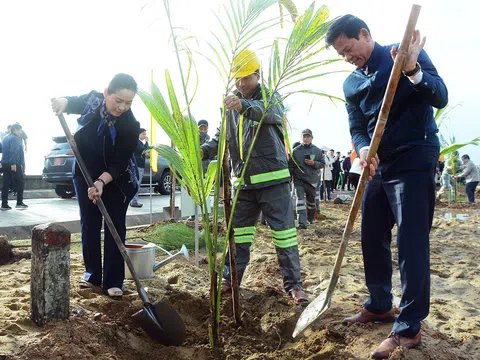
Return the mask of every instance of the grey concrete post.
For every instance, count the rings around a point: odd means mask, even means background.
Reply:
[[[59,224],[53,223],[39,225],[33,228],[32,233],[31,289],[31,319],[39,326],[44,326],[48,321],[55,320],[63,320],[69,318],[70,282],[70,252],[71,234],[66,228]]]

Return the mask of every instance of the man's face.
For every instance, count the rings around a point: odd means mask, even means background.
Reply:
[[[208,129],[205,125],[201,125],[199,128],[199,131],[202,132],[207,132],[208,130]]]
[[[332,157],[333,157],[334,153],[334,151],[330,150],[328,153],[329,156]]]
[[[312,142],[313,137],[307,134],[304,134],[302,138],[304,144],[306,145],[310,145]]]
[[[465,164],[469,161],[467,160],[469,159],[465,158],[462,157],[461,159],[464,165]]]
[[[143,141],[144,140],[145,140],[147,135],[145,130],[144,132],[140,133],[139,138],[139,139]]]
[[[374,42],[370,35],[366,29],[361,29],[359,36],[359,40],[353,38],[349,38],[343,34],[338,37],[332,45],[333,45],[339,56],[341,56],[345,61],[354,65],[358,68],[363,68],[371,55],[373,51],[374,47]]]
[[[118,117],[130,109],[134,98],[136,94],[132,91],[127,89],[122,89],[115,92],[109,95],[107,89],[105,89],[104,94],[106,102],[106,107],[108,112],[115,117]]]
[[[254,73],[252,74],[242,78],[237,79],[235,85],[237,89],[241,94],[244,98],[248,98],[252,95],[258,84],[260,77],[258,73]]]
[[[12,132],[17,136],[20,137],[22,136],[22,129],[20,128],[21,129],[17,129]]]

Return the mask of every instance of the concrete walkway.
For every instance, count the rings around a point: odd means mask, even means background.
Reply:
[[[44,198],[30,198],[35,196],[25,197],[25,202],[29,207],[25,210],[15,210],[15,201],[9,201],[9,205],[14,209],[0,212],[0,235],[6,235],[9,240],[30,238],[31,230],[34,226],[44,223],[55,222],[60,223],[73,233],[80,232],[80,224],[78,203],[76,199],[62,199],[58,197]],[[135,208],[129,207],[127,214],[127,226],[150,224],[150,198],[148,194],[141,194],[139,201],[145,205],[141,208]],[[154,223],[163,220],[163,207],[169,206],[169,196],[156,194],[152,196],[152,219]],[[180,192],[176,192],[176,206],[180,205]]]

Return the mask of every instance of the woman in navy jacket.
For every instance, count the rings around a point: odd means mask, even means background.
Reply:
[[[95,203],[94,196],[101,196],[108,212],[123,242],[126,235],[126,213],[130,202],[137,190],[138,185],[132,160],[132,156],[138,140],[139,126],[130,108],[137,91],[137,84],[130,75],[117,74],[103,93],[93,91],[88,94],[76,97],[64,97],[55,99],[52,103],[52,108],[57,115],[63,112],[81,114],[78,120],[79,127],[74,136],[79,151],[94,182],[94,187],[89,189],[77,164],[74,171],[74,185],[80,209],[82,244],[82,249],[86,271],[83,279],[79,284],[80,288],[87,288],[102,285],[103,290],[111,297],[119,297],[123,295],[122,288],[124,277],[124,261],[107,226],[103,226],[105,230],[103,276],[102,280],[101,243],[100,239],[103,218]]]

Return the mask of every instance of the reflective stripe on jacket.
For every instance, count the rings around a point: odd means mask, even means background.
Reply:
[[[281,183],[288,182],[290,178],[282,128],[283,124],[284,109],[283,104],[279,101],[280,97],[277,93],[270,99],[267,94],[267,101],[275,101],[266,114],[260,129],[258,125],[265,111],[265,107],[262,97],[261,87],[259,84],[250,99],[243,99],[238,91],[234,94],[240,97],[243,109],[242,115],[234,110],[228,111],[229,141],[229,151],[233,172],[236,177],[240,177],[249,149],[255,135],[259,130],[259,133],[246,170],[243,188],[248,189],[265,187]],[[212,159],[217,155],[218,141],[220,132],[219,128],[211,141],[201,146],[205,159]]]

